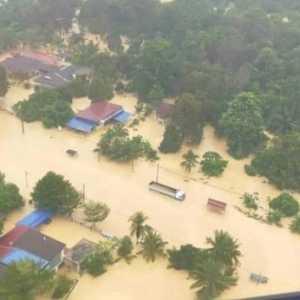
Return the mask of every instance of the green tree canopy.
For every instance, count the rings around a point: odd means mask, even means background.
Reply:
[[[300,191],[300,162],[298,158],[300,157],[300,132],[292,132],[288,134],[280,137],[273,140],[271,145],[267,148],[258,153],[252,161],[251,165],[254,169],[259,175],[267,177],[271,183],[281,189],[285,188]]]
[[[175,153],[179,151],[182,145],[184,139],[183,134],[179,128],[171,124],[170,124],[166,126],[162,141],[159,147],[159,150],[163,153]]]
[[[46,268],[41,268],[37,265],[30,261],[23,261],[11,264],[7,268],[5,274],[1,279],[0,284],[0,295],[1,299],[12,300],[34,300],[37,295],[45,294],[50,291],[53,285],[54,281],[54,273]]]
[[[195,154],[192,150],[190,150],[187,152],[182,156],[184,160],[181,163],[181,165],[185,170],[186,171],[190,173],[194,167],[198,164],[198,160],[199,156]]]
[[[282,193],[277,197],[271,200],[269,203],[270,208],[280,211],[284,217],[285,216],[288,217],[296,215],[299,211],[299,204],[297,200],[294,197],[287,193]]]
[[[136,213],[132,215],[129,219],[130,225],[130,234],[131,236],[135,236],[136,238],[137,243],[141,241],[144,237],[146,232],[147,226],[145,223],[148,218],[149,217],[145,216],[143,212],[136,212]]]
[[[212,151],[211,151],[204,153],[202,161],[200,162],[201,166],[201,169],[204,174],[208,176],[220,176],[224,171],[227,166],[228,162],[221,157],[221,155],[216,152]]]
[[[117,251],[118,255],[122,258],[124,258],[128,260],[131,254],[132,254],[133,248],[133,244],[131,238],[128,236],[124,236],[120,241]]]
[[[42,121],[43,125],[47,128],[62,126],[64,127],[67,121],[69,121],[72,117],[74,115],[70,104],[72,99],[67,94],[62,91],[56,90],[42,90],[37,92],[30,96],[28,100],[19,102],[14,106],[14,110],[15,110],[18,117],[26,122]]]
[[[198,264],[195,268],[191,273],[191,278],[195,281],[192,286],[193,289],[197,289],[197,299],[206,300],[210,300],[220,295],[224,291],[232,286],[236,285],[237,279],[234,275],[226,273],[222,268],[222,264],[212,258],[210,258]]]
[[[154,262],[157,257],[163,256],[166,254],[165,253],[164,249],[167,243],[167,242],[163,241],[161,237],[156,231],[152,230],[147,230],[146,234],[143,240],[141,241],[142,255],[147,262]]]
[[[80,195],[71,184],[69,181],[65,180],[63,176],[56,174],[53,172],[48,172],[43,178],[38,181],[31,195],[33,201],[36,207],[44,209],[48,209],[54,213],[65,215],[70,215],[78,206],[80,202]]]
[[[88,89],[88,96],[91,100],[96,101],[111,100],[113,97],[113,87],[111,79],[103,77],[102,75],[95,75]]]
[[[85,219],[86,222],[90,223],[95,226],[96,224],[105,220],[108,216],[110,212],[110,210],[108,206],[104,203],[92,201],[84,205],[84,209]]]
[[[239,249],[239,246],[238,241],[233,239],[228,233],[221,230],[222,231],[216,231],[214,237],[215,238],[207,238],[207,242],[212,248],[210,249],[211,253],[215,260],[219,262],[225,266],[230,268],[234,267],[239,264],[239,259],[241,255],[241,253]]]
[[[11,183],[7,183],[5,180],[5,176],[0,171],[0,212],[6,216],[8,214],[14,210],[19,208],[23,206],[24,202],[19,190],[19,189],[15,184]]]
[[[220,124],[221,131],[227,139],[230,153],[237,158],[242,158],[247,156],[258,148],[264,142],[263,122],[261,106],[259,98],[254,93],[241,93],[230,103],[228,109],[223,115]]]

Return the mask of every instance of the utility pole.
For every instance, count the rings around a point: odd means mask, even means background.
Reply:
[[[86,188],[84,183],[83,186],[83,191],[82,193],[83,199],[84,202],[86,198]]]
[[[25,186],[28,187],[28,173],[29,172],[25,171]]]
[[[25,132],[24,121],[21,119],[22,135],[23,134],[24,136]]]
[[[157,166],[156,175],[156,182],[159,182],[159,176],[160,166],[158,162]]]

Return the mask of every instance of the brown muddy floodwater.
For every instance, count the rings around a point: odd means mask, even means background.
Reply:
[[[206,237],[212,235],[214,230],[221,229],[226,230],[240,241],[243,255],[239,272],[240,278],[238,285],[223,295],[221,299],[230,299],[299,289],[300,265],[300,237],[289,232],[287,228],[279,228],[260,223],[241,214],[234,209],[234,205],[240,205],[240,195],[246,192],[259,192],[262,200],[266,202],[267,197],[276,195],[280,192],[264,182],[262,178],[251,178],[244,173],[243,168],[246,161],[234,161],[227,155],[225,142],[216,138],[211,127],[206,127],[202,144],[194,149],[200,155],[209,150],[216,150],[231,162],[221,178],[207,179],[196,170],[189,177],[189,181],[180,167],[181,155],[186,149],[175,155],[162,155],[160,162],[160,181],[182,189],[186,192],[187,198],[183,203],[149,192],[146,185],[155,178],[156,165],[141,161],[134,163],[134,170],[131,165],[122,165],[110,162],[103,158],[97,159],[93,151],[103,129],[98,130],[87,137],[65,129],[61,130],[45,130],[40,123],[25,124],[25,134],[22,133],[20,120],[5,112],[0,112],[0,170],[7,175],[7,179],[19,185],[23,194],[28,198],[37,180],[50,170],[64,175],[80,191],[85,183],[87,198],[107,203],[111,209],[111,214],[101,227],[104,231],[117,236],[128,234],[128,217],[141,209],[149,218],[149,223],[160,232],[169,245],[179,245],[185,243],[192,243],[198,246],[204,245]],[[153,264],[148,264],[139,258],[130,265],[122,262],[115,265],[104,275],[96,279],[84,274],[69,300],[91,300],[106,299],[113,300],[164,299],[192,300],[194,294],[189,289],[191,282],[187,280],[186,274],[166,269],[166,263],[159,261]],[[57,238],[71,246],[84,237],[97,241],[98,237],[89,230],[67,221],[58,219],[42,229],[46,233]],[[141,134],[156,147],[162,138],[163,126],[152,116],[142,123],[134,134]],[[225,215],[214,214],[206,210],[206,201],[210,197],[228,202],[228,209]],[[19,87],[14,87],[9,91],[6,101],[7,106],[23,98],[28,92]],[[135,99],[132,95],[114,97],[113,102],[121,104],[130,111],[134,112]],[[250,272],[260,273],[269,277],[269,283],[265,285],[256,285],[249,281]],[[22,213],[14,213],[6,225],[6,229],[12,226],[18,217],[31,207],[27,206]],[[79,152],[78,158],[71,158],[64,153],[69,147]],[[84,98],[73,104],[79,110],[89,104]]]

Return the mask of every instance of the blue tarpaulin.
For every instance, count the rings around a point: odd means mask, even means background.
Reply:
[[[114,117],[115,122],[116,121],[124,124],[127,123],[131,116],[131,114],[129,112],[123,111],[121,112],[117,115]]]
[[[71,119],[66,125],[68,128],[86,133],[90,133],[96,126],[96,123],[76,117],[75,117]]]
[[[24,225],[33,228],[35,228],[47,222],[53,215],[54,214],[47,210],[36,210],[31,213],[18,222],[17,221],[17,225]]]
[[[1,259],[1,262],[6,265],[7,265],[21,261],[28,260],[32,261],[37,264],[38,264],[42,267],[46,266],[48,263],[48,261],[42,258],[28,252],[21,249],[12,249],[6,256]]]

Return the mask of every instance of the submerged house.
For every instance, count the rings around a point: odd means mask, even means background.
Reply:
[[[40,74],[45,74],[50,72],[57,68],[55,65],[49,64],[46,63],[31,57],[29,57],[17,54],[17,55],[8,58],[4,60],[1,64],[6,70],[9,74],[19,77],[25,77],[29,78]]]
[[[95,251],[97,245],[94,243],[88,240],[84,239],[82,239],[70,249],[66,249],[65,254],[64,262],[66,266],[79,273],[81,270],[81,265],[84,260]]]
[[[47,267],[56,271],[63,261],[64,255],[65,244],[50,237],[34,229],[24,225],[18,225],[0,238],[0,263],[5,266],[9,265],[9,264],[24,260],[31,260],[43,267]]]
[[[86,133],[90,133],[92,130],[98,126],[103,126],[110,121],[114,121],[123,123],[127,122],[131,115],[131,114],[123,110],[122,106],[118,105],[105,101],[100,101],[93,103],[86,109],[80,112],[66,124],[68,128]]]
[[[89,79],[92,73],[92,69],[88,67],[77,66],[73,65],[69,65],[54,69],[46,74],[42,74],[37,78],[34,80],[34,84],[45,88],[60,88],[65,86],[71,82],[73,80],[77,78]]]

